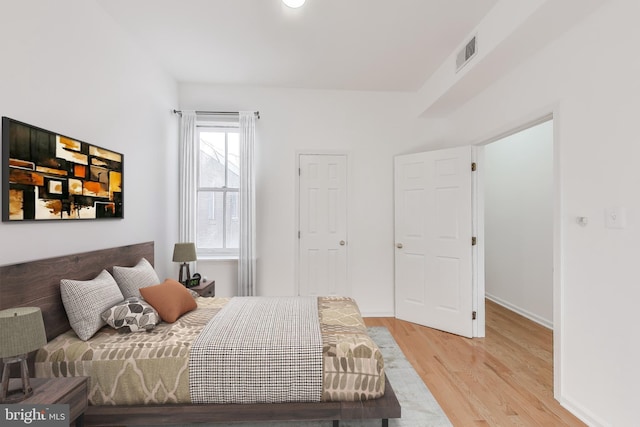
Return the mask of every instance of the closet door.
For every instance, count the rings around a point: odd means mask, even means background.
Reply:
[[[299,253],[298,278],[300,295],[348,295],[347,262],[347,155],[304,155],[299,156]]]

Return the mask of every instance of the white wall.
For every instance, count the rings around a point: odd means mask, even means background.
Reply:
[[[208,281],[215,281],[215,295],[221,297],[231,297],[237,295],[238,271],[238,264],[237,260],[198,260],[196,270],[200,273],[203,278],[207,278]]]
[[[177,175],[175,171],[171,146],[175,141],[177,133],[176,123],[169,111],[177,105],[177,84],[146,59],[144,55],[94,2],[82,0],[15,0],[3,2],[0,18],[0,37],[3,41],[2,64],[0,71],[0,114],[40,127],[107,148],[124,154],[124,219],[91,221],[0,223],[0,265],[151,240],[156,241],[156,263],[161,275],[172,274],[169,270],[175,266],[170,262],[173,229],[177,229],[177,220],[174,212]]]
[[[297,295],[297,285],[295,276],[297,241],[296,206],[297,151],[312,150],[347,152],[349,158],[348,244],[349,272],[352,293],[364,313],[370,315],[393,315],[394,300],[393,237],[393,156],[420,142],[429,126],[432,135],[440,131],[437,122],[412,118],[408,111],[412,94],[335,91],[318,91],[181,84],[180,89],[180,108],[204,110],[260,110],[261,118],[257,123],[256,166],[257,196],[257,288],[260,295]],[[209,271],[205,261],[198,261],[198,270]],[[233,263],[224,268],[236,268]]]
[[[485,257],[485,289],[487,297],[549,328],[553,326],[553,121],[547,121],[484,146],[484,161],[481,167],[484,175],[485,235],[484,241]]]
[[[633,0],[610,0],[558,39],[449,116],[451,131],[447,138],[450,145],[481,142],[549,113],[554,112],[554,139],[558,148],[554,154],[559,170],[556,199],[560,251],[554,274],[560,285],[555,291],[555,315],[560,315],[560,324],[554,316],[555,331],[562,339],[555,345],[562,355],[556,366],[560,373],[560,401],[592,425],[624,426],[637,424],[637,386],[640,381],[640,346],[638,342],[637,307],[640,296],[637,270],[640,235],[640,199],[638,195],[640,146],[637,123],[640,109],[640,57],[635,54],[640,34],[637,18],[640,14],[640,2]],[[627,209],[627,227],[623,229],[607,229],[604,223],[605,208],[621,205]],[[588,216],[589,223],[585,228],[576,223],[577,216]]]
[[[439,121],[416,120],[407,106],[419,104],[413,95],[288,90],[182,85],[179,108],[216,109],[260,109],[263,117],[259,122],[258,167],[258,289],[262,295],[295,294],[295,151],[315,149],[348,151],[352,161],[349,236],[350,271],[354,294],[366,314],[393,313],[393,155],[410,151],[480,142],[553,111],[559,171],[556,200],[561,253],[554,271],[560,283],[554,315],[561,314],[560,400],[592,425],[633,425],[636,421],[637,385],[640,381],[640,355],[635,310],[640,294],[637,277],[640,199],[638,195],[640,147],[636,123],[640,107],[640,58],[633,55],[640,36],[640,2],[633,0],[609,0],[595,13],[449,116],[448,132]],[[4,264],[155,239],[157,266],[171,276],[170,254],[177,232],[176,120],[165,115],[177,102],[175,83],[150,63],[111,20],[92,2],[80,0],[17,0],[5,3],[0,17],[0,36],[3,40],[3,65],[0,69],[0,114],[125,153],[125,220],[74,223],[0,224],[0,264]],[[628,228],[617,230],[604,228],[604,209],[614,206],[627,207]],[[589,225],[583,228],[575,223],[576,216],[589,216]]]

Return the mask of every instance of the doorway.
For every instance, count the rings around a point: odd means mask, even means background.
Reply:
[[[553,329],[553,240],[554,188],[553,121],[549,119],[494,141],[484,146],[483,179],[484,201],[484,235],[485,297],[527,318],[548,328]]]
[[[544,180],[550,182],[551,192],[551,212],[546,211],[545,223],[550,225],[545,228],[547,257],[542,265],[546,265],[546,281],[550,278],[550,282],[541,297],[533,305],[525,304],[520,305],[522,300],[513,298],[508,294],[505,299],[500,296],[502,291],[489,286],[489,291],[485,291],[486,287],[484,280],[481,282],[482,295],[489,293],[488,297],[495,300],[499,298],[504,300],[500,302],[510,309],[530,319],[551,329],[553,338],[553,386],[554,396],[557,400],[561,395],[561,310],[562,306],[560,248],[561,222],[559,177],[560,171],[558,156],[559,151],[554,114],[548,114],[479,144],[479,153],[483,163],[485,154],[485,148],[495,141],[507,140],[511,136],[517,137],[520,133],[531,129],[534,133],[547,127],[545,137],[550,140],[546,144],[550,145],[551,165],[547,162],[543,172],[539,171],[536,174],[545,173]],[[484,204],[492,202],[485,200],[485,183],[484,170],[479,181],[479,215],[484,216],[485,212]],[[480,238],[483,242],[480,268],[484,270],[488,266],[484,259],[484,242],[494,240],[489,229],[489,235],[485,237],[485,231],[484,226],[480,232]],[[525,277],[529,269],[524,267],[521,277]],[[488,276],[486,280],[492,280],[490,274],[485,275],[482,271],[482,279]],[[530,218],[525,221],[538,221],[538,217]],[[551,315],[549,318],[549,297],[551,301]],[[481,318],[484,319],[484,305]],[[527,227],[528,222],[520,226]],[[552,236],[549,243],[549,232]],[[517,249],[520,254],[524,250]],[[529,259],[520,255],[522,259]],[[522,193],[519,198],[524,198]],[[522,299],[522,294],[517,297]],[[530,170],[532,177],[534,172]],[[551,272],[549,276],[549,267]]]
[[[548,123],[550,139],[549,143],[551,159],[546,165],[544,180],[550,183],[550,207],[545,214],[545,242],[542,246],[545,266],[538,269],[546,271],[545,278],[536,280],[547,283],[547,289],[544,293],[547,303],[546,310],[535,316],[530,315],[539,309],[521,310],[521,313],[529,312],[527,317],[548,327],[553,327],[554,396],[560,396],[560,359],[561,306],[560,259],[560,211],[558,147],[554,140],[553,116],[550,114],[477,145],[478,178],[473,188],[472,196],[475,207],[472,227],[478,242],[476,256],[472,258],[473,268],[472,280],[478,285],[473,287],[473,337],[483,337],[485,333],[485,270],[486,266],[485,257],[485,149],[488,145],[531,128]],[[404,249],[405,236],[397,231],[402,228],[396,222],[396,302],[400,299],[398,295],[398,285],[405,276],[398,277],[398,267],[397,252]],[[511,195],[506,202],[517,205],[520,199],[528,200],[535,190],[516,187],[516,195]],[[526,268],[521,268],[522,275],[530,274],[528,262],[532,257],[523,251],[524,246],[515,246],[514,251]],[[523,228],[535,228],[530,225],[540,219],[534,215],[523,221],[514,233],[520,233]],[[540,181],[541,177],[528,166],[520,165],[520,169],[529,174],[528,180]],[[417,301],[427,300],[420,294],[408,294],[407,301],[415,305]],[[422,289],[418,285],[424,281],[421,275],[410,275],[417,284],[415,289]],[[402,200],[397,199],[403,192],[395,189],[396,209],[402,206]],[[396,211],[396,220],[405,218],[402,212]],[[495,239],[495,235],[490,232],[486,239]],[[400,177],[396,176],[395,182],[401,182]],[[502,299],[503,305],[507,300],[508,296]],[[396,166],[396,175],[401,170]],[[508,183],[511,179],[501,178]],[[519,304],[517,299],[512,308]],[[396,306],[396,316],[398,316],[398,306]],[[409,255],[422,255],[417,252]],[[500,297],[496,291],[495,299]],[[524,295],[524,302],[529,295]],[[550,295],[551,308],[548,303]],[[409,167],[407,171],[416,169]],[[413,290],[415,284],[410,285]],[[421,233],[412,233],[417,236]],[[476,239],[472,239],[474,245]],[[420,258],[416,256],[414,261]]]
[[[471,147],[467,146],[399,156],[395,158],[396,317],[461,335],[483,337],[485,332],[484,305],[485,297],[548,328],[553,327],[554,198],[553,121],[549,117],[492,140],[480,148],[478,188],[471,191],[476,169],[471,163]],[[474,252],[475,236],[479,236],[479,255]],[[461,183],[465,183],[468,191],[462,191]],[[477,198],[477,207],[471,202]]]

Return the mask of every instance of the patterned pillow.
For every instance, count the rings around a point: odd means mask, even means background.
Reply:
[[[113,328],[118,329],[123,332],[151,331],[160,321],[160,317],[155,309],[140,297],[130,297],[108,309],[101,314],[102,319]]]
[[[139,289],[145,287],[159,284],[161,281],[158,277],[152,265],[143,257],[134,267],[129,267],[113,266],[113,275],[125,298],[134,297],[140,297]]]
[[[118,302],[123,300],[123,296],[113,277],[104,269],[96,278],[88,281],[82,281],[66,279],[62,279],[60,285],[61,297],[71,326],[81,340],[86,341],[106,324],[101,317],[101,313]]]

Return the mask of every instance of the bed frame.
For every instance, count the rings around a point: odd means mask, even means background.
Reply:
[[[340,420],[365,419],[381,419],[383,427],[388,425],[389,418],[401,418],[401,409],[394,391],[387,379],[384,396],[378,399],[359,402],[332,402],[265,404],[178,404],[122,406],[89,406],[84,417],[85,425],[103,426],[233,422],[333,420],[333,426],[338,427]],[[0,266],[0,309],[23,306],[38,306],[42,310],[48,341],[71,329],[61,300],[59,283],[61,279],[90,280],[104,269],[111,271],[113,265],[133,266],[143,257],[154,264],[154,241],[136,244],[4,266]],[[34,372],[32,353],[29,372]]]

